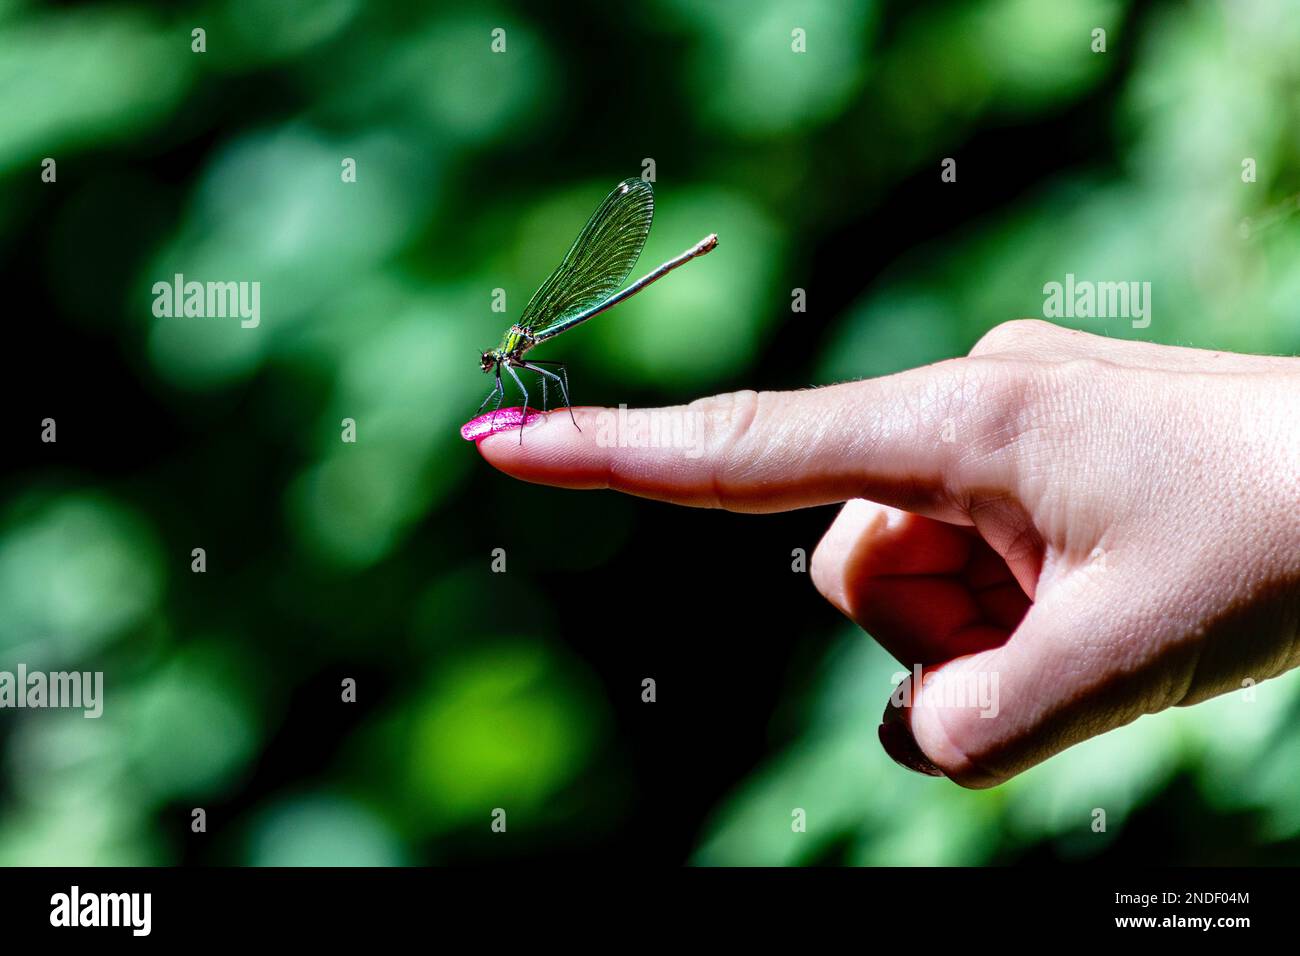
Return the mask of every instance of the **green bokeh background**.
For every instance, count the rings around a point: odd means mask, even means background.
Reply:
[[[61,4],[0,0],[0,251],[9,315],[6,445],[20,450],[0,489],[0,668],[104,670],[106,713],[0,711],[0,862],[7,864],[405,864],[570,857],[726,864],[918,864],[1111,859],[1156,862],[1300,863],[1300,681],[1296,674],[1193,708],[1152,717],[1078,747],[992,792],[971,793],[896,769],[873,740],[896,663],[825,609],[789,566],[792,547],[811,548],[832,511],[779,519],[685,515],[641,501],[522,488],[490,472],[456,433],[488,388],[476,365],[613,184],[654,160],[658,211],[641,265],[648,269],[714,230],[720,250],[563,341],[578,403],[672,403],[726,388],[796,387],[877,375],[960,354],[999,321],[1043,314],[1043,284],[1066,277],[1152,282],[1152,325],[1079,318],[1075,327],[1114,336],[1253,352],[1300,352],[1300,15],[1289,1],[1163,3],[1063,0],[931,3],[647,0],[638,4],[372,4],[354,0]],[[263,324],[153,317],[151,285],[180,271],[192,279],[261,281]],[[686,579],[713,575],[718,593],[742,596],[762,573],[771,613],[701,606]],[[656,597],[652,628],[635,593],[592,599],[590,589],[628,578]],[[742,680],[715,653],[734,619],[745,638]],[[659,703],[638,700],[647,673],[662,681]],[[509,838],[489,832],[494,807],[509,811]],[[957,184],[939,182],[942,158],[958,159]],[[492,548],[507,548],[508,574],[491,574]],[[190,832],[191,808],[209,811],[208,833]],[[345,677],[360,683],[356,706],[338,700]],[[38,441],[44,417],[58,421],[57,445]],[[191,573],[191,548],[207,549],[208,572]],[[340,442],[341,419],[357,421],[358,443]],[[357,182],[340,182],[342,158],[357,159]],[[808,312],[791,313],[791,289],[806,289]],[[43,158],[57,160],[57,183],[40,182]],[[191,52],[192,28],[206,29],[207,52]],[[508,316],[490,310],[496,288],[506,290]],[[808,832],[792,832],[792,809],[807,811]]]

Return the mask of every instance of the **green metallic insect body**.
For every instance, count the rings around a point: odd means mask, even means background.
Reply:
[[[523,393],[526,409],[529,395],[515,369],[525,369],[541,375],[544,409],[548,379],[557,383],[572,417],[566,369],[557,362],[527,361],[523,357],[531,348],[572,328],[620,303],[689,260],[712,251],[718,243],[714,233],[617,293],[635,265],[649,233],[653,216],[653,189],[647,181],[638,178],[624,180],[602,201],[557,268],[534,294],[517,322],[505,331],[498,347],[481,354],[481,370],[495,373],[494,388],[480,406],[480,412],[495,396],[498,409],[505,394],[500,372],[504,368]],[[555,365],[559,373],[547,368]]]

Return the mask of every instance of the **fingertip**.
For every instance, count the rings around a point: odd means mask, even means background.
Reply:
[[[1004,699],[1012,681],[1005,678],[1010,665],[1002,647],[963,656],[927,670],[919,687],[913,682],[905,721],[918,750],[949,779],[966,789],[986,789],[999,785],[1029,765],[1017,763],[1010,752],[1028,743],[1032,735],[1026,723],[1024,702]]]
[[[530,409],[525,418],[519,409],[508,410],[511,414],[490,427],[479,426],[481,431],[474,439],[479,452],[492,467],[521,480],[567,487],[598,487],[601,473],[600,449],[595,441],[594,417],[601,410],[585,408],[571,410],[566,408],[545,412]]]
[[[460,433],[462,438],[477,444],[494,435],[505,431],[518,430],[522,422],[525,430],[543,414],[531,408],[522,408],[513,407],[500,409],[480,415],[461,426]]]

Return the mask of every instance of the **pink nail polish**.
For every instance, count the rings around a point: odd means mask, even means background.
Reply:
[[[543,417],[542,413],[535,410],[515,407],[501,409],[479,416],[462,426],[461,435],[465,440],[477,442],[493,434],[511,429],[518,429],[522,421],[525,428]]]

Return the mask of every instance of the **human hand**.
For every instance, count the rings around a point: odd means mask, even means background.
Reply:
[[[576,408],[579,433],[566,412],[539,416],[520,445],[513,429],[480,440],[479,450],[492,465],[520,479],[571,488],[607,488],[684,505],[768,512],[847,501],[811,559],[812,579],[823,595],[909,668],[918,664],[947,683],[992,675],[999,695],[995,716],[973,706],[928,706],[938,687],[925,679],[906,710],[887,705],[880,740],[899,763],[973,787],[993,786],[1074,744],[1170,706],[1192,704],[1300,664],[1300,359],[1239,355],[1106,339],[1032,320],[998,325],[965,357],[877,379],[790,393],[740,392],[640,414],[640,425],[689,439],[652,445],[618,439],[618,411]]]

